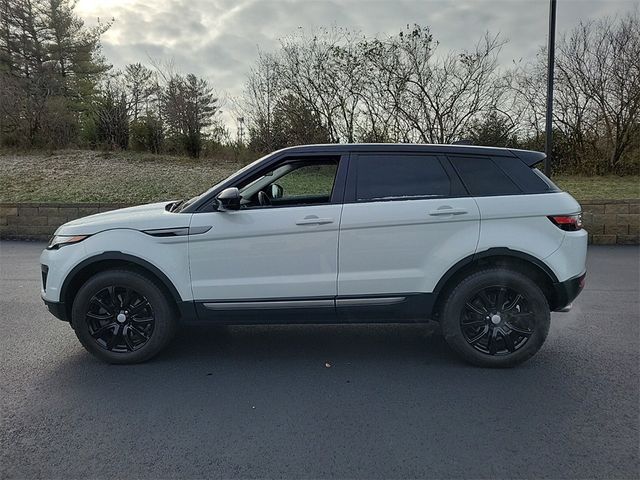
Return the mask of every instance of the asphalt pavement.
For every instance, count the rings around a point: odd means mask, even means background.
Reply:
[[[640,330],[639,278],[640,250],[636,247],[590,247],[587,286],[570,313],[554,313],[548,341],[535,357],[515,370],[487,370],[466,365],[457,359],[434,329],[420,325],[221,327],[183,330],[167,350],[148,363],[134,366],[112,366],[101,363],[84,351],[69,326],[48,314],[39,296],[40,275],[38,259],[43,243],[1,242],[0,253],[0,478],[381,478],[640,478]]]

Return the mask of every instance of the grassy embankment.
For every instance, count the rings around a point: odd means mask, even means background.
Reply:
[[[193,160],[188,158],[128,152],[122,153],[109,153],[76,150],[47,153],[16,154],[0,153],[0,202],[56,202],[77,203],[88,202],[137,204],[160,200],[189,198],[206,190],[242,166],[239,162],[228,159],[209,159]],[[596,199],[619,199],[640,198],[640,176],[619,177],[613,176],[598,177],[558,176],[553,179],[560,187],[570,192],[579,200]]]

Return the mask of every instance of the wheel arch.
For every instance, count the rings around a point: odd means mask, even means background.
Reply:
[[[452,266],[439,281],[434,290],[436,297],[433,312],[439,314],[442,303],[451,289],[464,278],[474,272],[488,267],[499,266],[517,271],[530,277],[542,290],[552,311],[556,308],[558,300],[554,285],[558,283],[557,277],[554,273],[545,263],[533,256],[524,252],[507,248],[492,248],[482,252],[478,252],[463,259]]]
[[[64,303],[67,319],[71,319],[71,310],[76,294],[81,285],[92,276],[102,271],[113,269],[129,269],[142,273],[155,279],[178,307],[184,304],[180,294],[171,281],[159,268],[148,261],[135,256],[117,251],[110,251],[87,258],[74,267],[66,277],[62,285],[60,293],[60,299]]]

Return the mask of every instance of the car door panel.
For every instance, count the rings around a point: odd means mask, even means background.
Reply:
[[[431,292],[444,273],[458,261],[475,252],[479,234],[479,210],[473,198],[455,198],[380,202],[352,203],[344,206],[340,230],[338,292],[339,296],[379,294]],[[432,215],[442,209],[453,210],[455,207],[456,213]]]
[[[342,206],[334,204],[297,207],[284,207],[223,212],[200,213],[193,216],[191,227],[212,225],[211,229],[204,234],[190,238],[189,247],[193,296],[197,300],[214,300],[300,298],[335,296],[336,292],[338,230]]]

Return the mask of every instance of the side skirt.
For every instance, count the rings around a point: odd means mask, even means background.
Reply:
[[[381,295],[333,297],[259,299],[224,301],[214,300],[193,302],[194,312],[185,305],[182,309],[182,322],[190,324],[227,325],[288,324],[332,324],[355,323],[407,323],[424,322],[429,319],[435,300],[435,294],[410,293]]]

